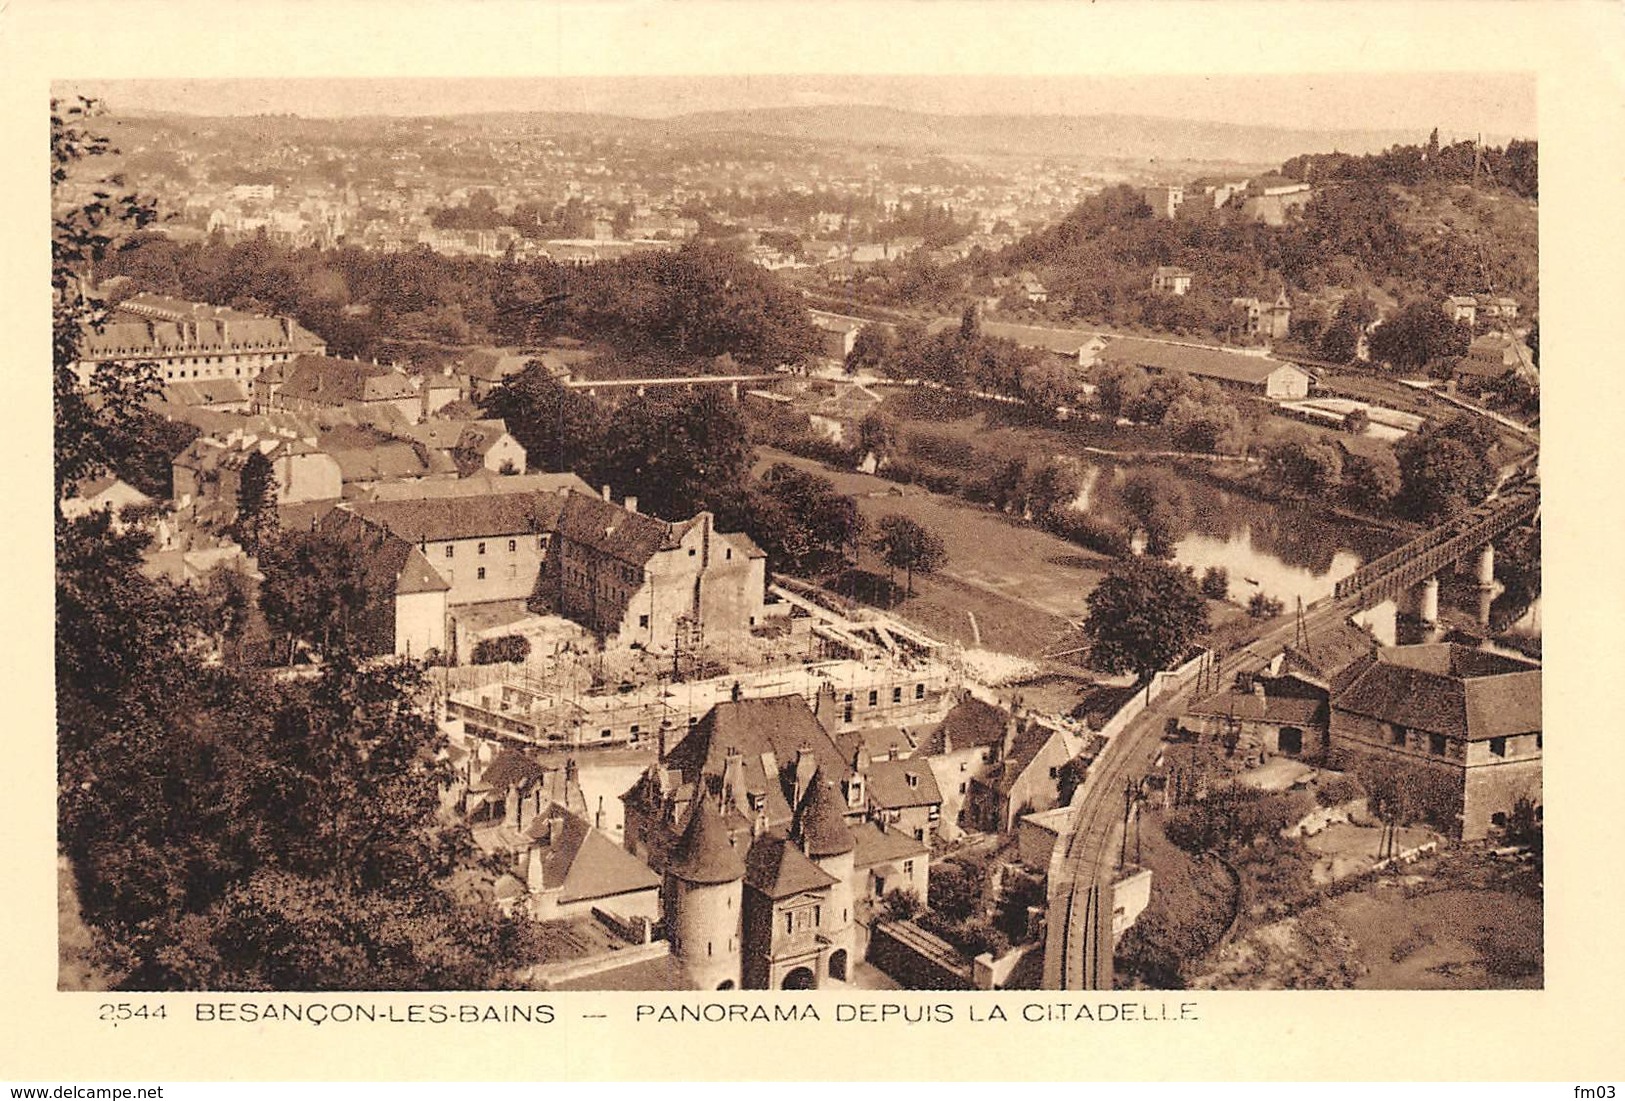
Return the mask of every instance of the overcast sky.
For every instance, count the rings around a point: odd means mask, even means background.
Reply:
[[[871,104],[950,114],[1133,114],[1316,130],[1365,129],[1426,131],[1437,124],[1446,135],[1536,136],[1535,82],[1525,74],[1344,74],[1109,77],[929,76],[838,76],[558,77],[523,79],[297,79],[80,81],[59,86],[103,97],[114,110],[158,110],[205,114],[297,113],[304,116],[437,115],[503,110],[589,111],[648,117],[717,109],[839,103]]]

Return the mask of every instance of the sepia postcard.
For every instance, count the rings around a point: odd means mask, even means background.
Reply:
[[[24,547],[9,640],[20,769],[5,835],[10,904],[0,1074],[21,1081],[648,1079],[1606,1079],[1616,1009],[1619,822],[1605,808],[1621,752],[1606,726],[1619,514],[1608,329],[1621,245],[1621,33],[1607,4],[417,4],[108,5],[74,0],[6,9],[7,281],[16,395],[6,492]]]

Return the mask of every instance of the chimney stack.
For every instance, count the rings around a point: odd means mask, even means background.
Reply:
[[[604,799],[602,795],[599,795],[594,820],[594,828],[602,831],[604,827]]]
[[[607,502],[611,500],[611,489],[609,485],[605,484],[601,486],[601,495],[603,500]]]
[[[634,513],[638,513],[638,498],[634,495],[629,495],[624,498],[624,508],[628,511]]]

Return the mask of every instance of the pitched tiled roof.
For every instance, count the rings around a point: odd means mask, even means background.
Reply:
[[[1286,368],[1301,372],[1301,368],[1269,358],[1192,345],[1174,344],[1137,338],[1121,337],[1108,342],[1099,355],[1103,363],[1125,363],[1153,370],[1175,370],[1190,374],[1230,381],[1261,384],[1274,372]]]
[[[576,814],[555,806],[550,813],[533,819],[525,834],[542,849],[543,888],[560,890],[560,904],[605,898],[626,893],[657,888],[661,880],[651,869]],[[550,825],[555,821],[559,823],[555,836]]]
[[[1332,707],[1410,728],[1474,740],[1542,730],[1541,670],[1528,664],[1450,644],[1386,648],[1335,697]]]
[[[573,473],[540,473],[505,475],[482,468],[463,478],[405,483],[385,483],[371,486],[359,500],[420,500],[500,494],[534,492],[557,494],[563,491],[589,496],[595,495],[589,485]]]
[[[929,855],[929,846],[912,836],[899,830],[884,830],[871,822],[866,821],[852,827],[855,843],[854,865],[859,869],[870,867],[885,862]]]
[[[400,537],[414,543],[550,532],[564,503],[558,494],[531,492],[416,500],[353,501],[344,506],[359,515],[383,525]]]
[[[538,357],[533,353],[526,353],[513,349],[493,349],[475,350],[463,359],[462,367],[472,378],[491,383],[500,382],[523,369],[530,360]]]
[[[812,862],[792,841],[782,837],[764,836],[755,840],[746,857],[746,883],[769,898],[776,900],[804,892],[826,888],[836,883],[835,879]]]
[[[493,792],[504,792],[511,786],[527,787],[545,774],[543,767],[532,758],[511,747],[505,747],[486,768],[481,776],[481,785]]]
[[[1285,652],[1284,668],[1288,671],[1301,672],[1327,683],[1338,673],[1356,661],[1375,652],[1377,644],[1370,631],[1349,620],[1345,619],[1311,633],[1302,646],[1289,647]]]
[[[629,511],[601,498],[572,494],[566,500],[556,528],[562,537],[633,565],[642,566],[657,552],[672,541],[672,526],[653,517]]]
[[[923,760],[906,759],[892,760],[879,759],[871,761],[868,773],[868,796],[871,803],[883,809],[894,809],[941,804],[942,796],[931,767]]]
[[[744,861],[731,843],[728,831],[719,813],[707,797],[694,799],[688,823],[671,854],[668,869],[675,877],[700,886],[726,883],[743,878],[746,870]]]
[[[1227,691],[1209,697],[1192,705],[1185,713],[1197,716],[1231,718],[1244,721],[1258,721],[1312,724],[1325,721],[1325,703],[1313,699],[1298,697],[1261,694],[1251,692]]]
[[[303,400],[329,405],[410,398],[416,394],[408,378],[390,367],[360,361],[306,354],[292,360],[280,392],[280,398]]]
[[[425,459],[409,443],[398,442],[366,447],[351,448],[328,446],[324,447],[339,466],[342,480],[346,482],[373,481],[420,477],[430,472]]]
[[[798,811],[794,825],[793,837],[804,846],[809,856],[816,859],[851,852],[855,843],[844,818],[844,810],[837,797],[833,786],[820,775],[815,775]]]
[[[201,379],[184,381],[173,381],[166,383],[164,393],[166,400],[182,405],[193,406],[205,406],[231,404],[246,404],[250,399],[247,389],[241,381],[236,379]]]
[[[760,776],[776,791],[778,784],[777,770],[794,766],[798,751],[810,748],[824,777],[837,783],[851,776],[850,765],[799,694],[725,701],[716,704],[668,755],[668,767],[676,768],[692,783],[699,775],[721,776],[730,749],[738,751],[743,758],[748,788]],[[763,756],[769,757],[776,769],[773,777],[764,776]]]
[[[1009,716],[1006,711],[971,696],[967,696],[950,710],[939,725],[936,731],[922,742],[919,752],[923,755],[938,755],[974,747],[998,744],[1003,738]]]

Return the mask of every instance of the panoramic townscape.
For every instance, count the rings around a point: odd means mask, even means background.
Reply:
[[[657,114],[523,110],[381,115],[216,112],[203,82],[182,111],[61,86],[52,104],[60,987],[79,990],[1485,989],[1543,986],[1538,200],[1536,135],[1463,129],[1297,131],[1149,117],[938,114],[827,102]]]

